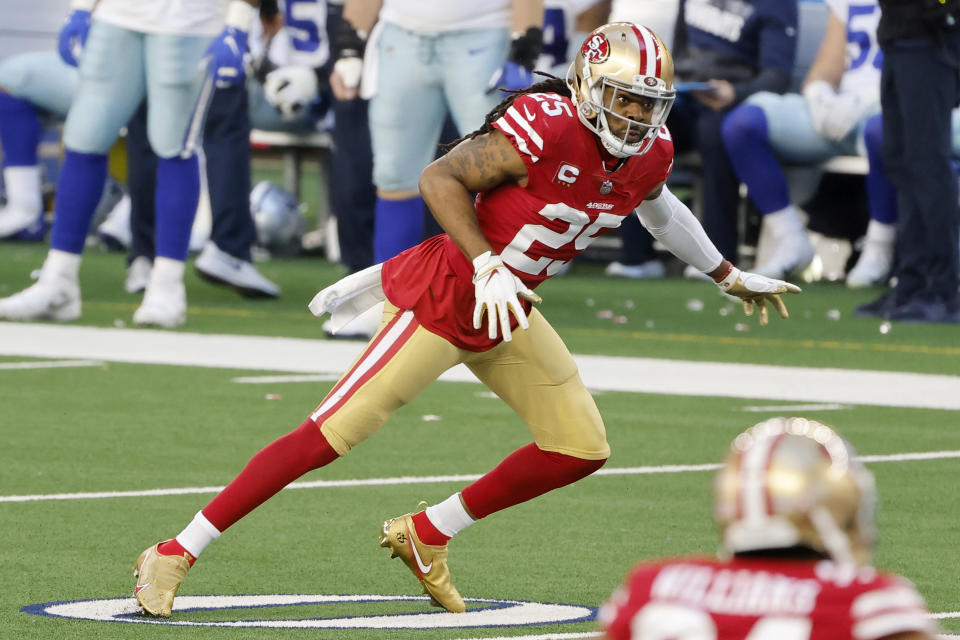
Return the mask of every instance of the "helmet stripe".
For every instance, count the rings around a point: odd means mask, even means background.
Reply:
[[[632,25],[635,34],[638,40],[640,51],[640,70],[642,75],[649,76],[660,77],[661,67],[661,58],[659,45],[655,36],[648,28],[641,25]]]
[[[767,489],[766,477],[775,446],[781,441],[782,436],[776,437],[760,437],[742,454],[739,485],[740,491],[739,499],[741,512],[744,520],[749,521],[761,520],[772,514],[772,506]]]

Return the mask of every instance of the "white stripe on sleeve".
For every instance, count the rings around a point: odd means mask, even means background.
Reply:
[[[920,610],[911,609],[905,610],[891,611],[885,614],[871,617],[859,621],[854,624],[852,631],[854,637],[858,640],[875,640],[896,634],[912,631],[919,631],[931,633],[935,633],[935,626],[926,613]]]
[[[527,119],[512,105],[506,112],[524,131],[527,135],[530,141],[538,150],[543,151],[543,139],[536,130],[532,127]]]
[[[501,117],[496,122],[497,126],[505,133],[513,137],[519,150],[531,157],[533,162],[537,162],[540,159],[530,151],[525,139],[516,132],[510,124],[506,121],[505,117]]]
[[[870,591],[862,594],[855,599],[851,608],[851,614],[856,619],[864,618],[878,614],[888,610],[910,608],[925,609],[924,600],[915,589],[905,586],[897,586]]]

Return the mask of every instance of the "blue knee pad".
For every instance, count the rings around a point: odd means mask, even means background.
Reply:
[[[37,148],[42,135],[42,126],[35,108],[27,101],[0,91],[0,145],[2,145],[4,166],[34,166],[38,164]]]
[[[198,159],[195,154],[187,158],[158,158],[155,200],[155,237],[156,255],[181,261],[185,260],[188,254],[190,234],[199,198],[200,184]]]
[[[778,161],[773,154],[770,147],[767,120],[763,109],[758,106],[750,104],[743,104],[730,112],[723,122],[722,133],[729,157],[740,180],[747,185],[750,197],[762,213],[768,213],[782,209],[790,204],[788,184]]]
[[[424,203],[420,196],[403,200],[393,200],[377,199],[375,210],[374,238],[373,245],[375,263],[382,262],[419,243],[423,232]]]

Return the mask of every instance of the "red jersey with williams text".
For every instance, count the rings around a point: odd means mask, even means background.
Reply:
[[[913,631],[937,633],[922,598],[907,580],[868,568],[844,567],[828,561],[788,560],[737,558],[725,562],[706,558],[689,558],[638,566],[600,612],[599,619],[611,638],[617,640],[648,638],[714,638],[718,640],[876,640],[895,634]]]
[[[505,184],[476,196],[475,206],[481,230],[508,268],[532,289],[547,279],[602,235],[618,227],[651,191],[669,177],[673,161],[673,144],[664,126],[648,154],[619,160],[603,151],[596,136],[580,122],[571,99],[552,92],[519,95],[493,127],[507,137],[527,166],[527,185]],[[420,324],[462,348],[483,352],[499,343],[488,339],[485,325],[478,331],[471,326],[475,301],[471,264],[446,235],[430,239],[384,263],[383,282],[387,298],[400,308],[413,309]]]

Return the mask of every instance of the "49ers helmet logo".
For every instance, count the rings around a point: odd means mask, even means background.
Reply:
[[[585,58],[587,62],[596,64],[604,61],[609,57],[610,49],[609,43],[605,35],[601,33],[596,33],[587,39],[582,46],[581,51],[581,55]]]

